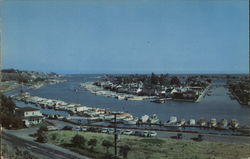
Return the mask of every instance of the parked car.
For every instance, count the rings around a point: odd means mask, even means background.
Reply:
[[[128,129],[124,131],[123,134],[125,135],[129,135],[133,134],[133,131],[132,130],[128,130]]]
[[[118,129],[116,130],[117,134],[122,134],[123,132],[123,130],[122,129]]]
[[[90,127],[89,126],[88,131],[95,132],[101,132],[103,130],[101,128],[97,127]]]
[[[73,129],[76,131],[81,131],[81,127],[79,126],[77,126]]]
[[[134,134],[136,136],[142,136],[143,134],[143,132],[141,131],[135,131]]]
[[[157,132],[153,131],[149,131],[148,136],[153,137],[157,136]]]
[[[65,126],[61,129],[64,130],[72,130],[74,128],[71,126]]]
[[[47,126],[47,130],[49,131],[54,130],[58,130],[58,128],[54,126]]]
[[[102,128],[101,132],[104,133],[108,133],[108,128]]]
[[[88,129],[88,127],[86,126],[81,126],[81,131],[87,131]]]
[[[176,139],[182,139],[183,137],[181,133],[177,133]]]
[[[202,141],[203,139],[203,135],[199,134],[197,138],[197,141]]]
[[[147,131],[143,131],[142,136],[146,137],[149,136],[149,132]]]
[[[113,132],[114,134],[114,128],[109,128],[108,131],[108,133],[112,134]]]

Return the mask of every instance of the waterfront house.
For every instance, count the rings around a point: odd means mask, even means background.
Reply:
[[[23,108],[17,107],[15,111],[15,114],[22,119],[24,125],[28,127],[34,125],[41,123],[42,123],[43,119],[43,115],[41,113],[39,109],[37,109],[30,107],[25,107]]]

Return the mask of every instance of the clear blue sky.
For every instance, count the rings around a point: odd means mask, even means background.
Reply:
[[[148,73],[152,72],[159,73],[248,73],[248,50],[249,46],[248,33],[248,0],[107,0],[103,1],[99,0],[75,0],[71,1],[55,0],[16,1],[12,0],[6,0],[2,6],[2,13],[4,24],[5,53],[4,58],[4,68],[13,68],[48,72],[69,73]]]

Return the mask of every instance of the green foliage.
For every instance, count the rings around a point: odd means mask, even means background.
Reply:
[[[103,140],[102,145],[102,146],[106,147],[106,151],[108,154],[108,149],[112,146],[113,146],[112,142],[111,142],[107,140]]]
[[[95,147],[97,143],[97,139],[91,139],[88,141],[88,144],[91,148],[92,151],[94,146]]]
[[[16,106],[14,102],[8,97],[4,96],[6,95],[1,95],[0,99],[0,103],[1,107],[0,108],[0,112],[8,112],[13,114],[14,112],[15,106]]]
[[[155,85],[158,84],[159,80],[158,76],[153,73],[151,75],[151,84]]]
[[[119,150],[120,155],[124,156],[122,157],[125,158],[126,158],[128,154],[128,152],[132,149],[127,145],[123,145],[125,146],[121,146]]]
[[[167,81],[166,80],[166,75],[165,77],[162,73],[159,78],[159,84],[162,85],[166,85]]]
[[[10,128],[22,128],[23,126],[22,120],[19,118],[15,116],[14,111],[16,106],[14,102],[9,98],[3,95],[0,95],[0,123],[1,123],[3,127]]]
[[[150,143],[151,144],[163,144],[164,142],[164,140],[160,139],[141,139],[140,141],[145,143],[149,143],[148,144]]]
[[[170,84],[173,85],[177,85],[177,86],[181,85],[181,83],[178,77],[177,76],[173,76],[171,79]]]
[[[41,126],[37,131],[37,135],[40,136],[44,134],[44,131],[48,131],[48,130],[47,126]]]
[[[72,138],[71,143],[75,146],[80,148],[84,148],[86,140],[87,139],[83,138],[85,137],[77,134]]]

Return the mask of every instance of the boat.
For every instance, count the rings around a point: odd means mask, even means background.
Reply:
[[[156,114],[153,114],[153,115],[149,117],[148,122],[152,124],[158,123],[159,121],[158,116],[157,118]]]
[[[165,103],[165,100],[161,99],[157,99],[150,102],[159,103],[160,104]]]
[[[122,120],[124,124],[129,125],[135,125],[137,122],[137,120],[132,118],[133,119],[129,118],[126,118]]]
[[[146,123],[148,121],[149,117],[148,115],[143,115],[141,118],[142,123]]]
[[[125,100],[125,96],[120,96],[119,94],[116,98],[119,100]]]
[[[227,128],[228,124],[228,121],[226,119],[222,119],[220,123],[220,127],[225,128]]]
[[[198,123],[200,127],[201,126],[203,127],[206,126],[206,122],[207,123],[205,119],[200,119]]]
[[[175,116],[171,116],[169,120],[163,124],[165,125],[163,126],[172,126],[177,127],[178,126],[177,121],[177,117]]]
[[[195,119],[190,119],[188,122],[189,127],[190,126],[192,126],[196,125],[196,123]]]
[[[186,119],[181,119],[181,120],[177,122],[177,126],[184,126],[186,121],[184,120]]]
[[[114,119],[114,115],[104,115],[103,118],[104,120],[108,120],[109,121]]]
[[[238,120],[234,119],[233,118],[230,122],[230,127],[233,128],[238,128],[239,126],[239,124]]]
[[[216,119],[214,118],[212,118],[208,124],[209,127],[216,127],[217,123]]]

